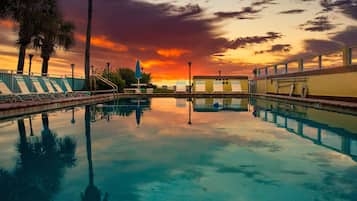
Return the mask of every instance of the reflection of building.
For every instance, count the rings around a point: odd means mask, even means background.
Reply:
[[[197,93],[213,93],[217,92],[217,93],[221,92],[226,93],[234,93],[247,92],[248,90],[248,77],[246,76],[194,76],[193,79],[193,91]]]
[[[320,110],[298,106],[289,105],[285,103],[280,103],[256,99],[254,106],[255,110],[253,114],[257,117],[265,121],[273,123],[278,127],[284,128],[290,132],[310,140],[316,144],[350,156],[355,160],[357,159],[357,127],[355,123],[357,120],[356,116]]]
[[[195,98],[193,101],[193,107],[195,112],[209,112],[228,111],[248,111],[248,99],[244,98]]]

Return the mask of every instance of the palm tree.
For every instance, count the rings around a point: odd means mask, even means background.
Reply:
[[[17,43],[19,46],[19,53],[17,69],[17,74],[22,74],[23,72],[25,56],[26,56],[26,50],[28,46],[31,42],[33,37],[38,34],[38,29],[40,13],[44,12],[42,8],[43,5],[41,0],[2,0],[0,6],[0,18],[10,18],[16,21],[19,25],[18,38]]]
[[[39,33],[33,41],[35,48],[41,49],[41,56],[43,60],[42,65],[42,72],[41,70],[43,76],[47,76],[48,68],[48,63],[51,57],[55,51],[56,47],[62,47],[66,50],[74,45],[74,27],[73,23],[65,21],[63,19],[58,8],[56,0],[44,0],[44,5],[48,5],[44,8],[45,12],[42,13],[39,28]]]
[[[42,71],[41,69],[42,76],[47,76],[48,70],[48,63],[51,57],[55,51],[56,47],[62,47],[66,50],[70,48],[74,45],[74,25],[70,22],[63,21],[60,19],[49,19],[44,26],[49,26],[40,31],[43,33],[36,37],[34,41],[34,47],[41,49],[42,67]]]
[[[91,31],[92,13],[92,0],[88,0],[88,16],[87,27],[86,40],[85,57],[85,76],[86,88],[89,89],[90,81],[90,54],[91,36]]]

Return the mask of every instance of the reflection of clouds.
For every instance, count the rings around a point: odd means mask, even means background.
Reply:
[[[144,117],[140,128],[136,128],[135,113],[127,117],[113,117],[110,122],[104,121],[98,121],[92,124],[92,147],[95,172],[96,184],[110,194],[111,200],[235,200],[239,197],[245,200],[278,200],[288,193],[300,200],[325,200],[323,194],[328,195],[332,201],[345,196],[346,200],[352,197],[357,180],[351,176],[357,174],[354,162],[349,158],[315,145],[272,124],[255,119],[249,112],[209,113],[193,113],[193,122],[192,126],[187,125],[187,107],[177,108],[175,99],[153,99],[152,111],[144,111]],[[66,135],[75,136],[78,141],[78,147],[77,151],[78,163],[77,167],[68,171],[65,179],[63,191],[59,196],[59,200],[66,200],[84,189],[77,188],[86,184],[87,170],[83,124],[83,110],[76,112],[76,125],[70,125],[71,113],[58,112],[50,115],[50,127],[60,135]],[[10,126],[4,135],[0,135],[0,145],[1,151],[13,145],[17,138],[10,135],[16,131],[15,126]],[[33,122],[36,130],[40,130],[40,119],[36,117]],[[328,183],[329,178],[332,182]]]

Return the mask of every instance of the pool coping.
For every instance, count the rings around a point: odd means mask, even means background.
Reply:
[[[284,95],[266,94],[265,94],[254,93],[250,95],[253,97],[264,98],[281,101],[288,101],[292,103],[297,105],[301,105],[311,107],[317,109],[326,110],[336,112],[348,113],[349,114],[357,115],[357,103],[355,102],[342,101],[311,98],[293,97]]]

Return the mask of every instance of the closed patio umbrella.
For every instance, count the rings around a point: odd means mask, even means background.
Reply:
[[[137,85],[138,83],[137,88],[138,86],[138,91],[140,91],[140,79],[142,78],[142,74],[140,65],[140,61],[138,60],[137,59],[136,65],[135,76],[137,80]]]

